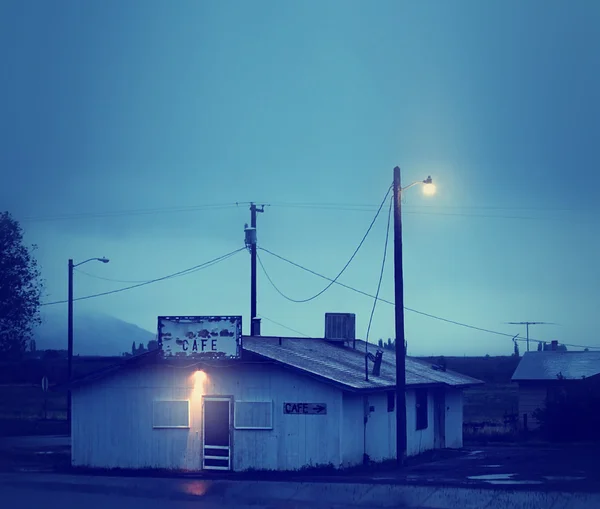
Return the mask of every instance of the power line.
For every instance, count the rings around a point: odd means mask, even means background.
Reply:
[[[321,295],[337,282],[337,281],[345,271],[354,259],[358,253],[373,227],[391,191],[392,187],[390,186],[387,191],[385,196],[378,209],[366,232],[355,250],[345,265],[337,275],[326,287],[316,294],[306,299],[293,299],[282,292],[275,284],[269,275],[264,266],[261,259],[257,253],[257,258],[265,275],[270,283],[279,294],[287,300],[297,303],[304,303],[315,299]]]
[[[388,213],[386,233],[382,263],[376,293],[373,300],[373,304],[368,324],[366,336],[365,340],[368,344],[370,330],[375,310],[377,303],[379,299],[379,295],[385,267],[389,237],[390,229],[390,224],[392,209],[393,202],[391,199]]]
[[[104,277],[100,276],[75,268],[74,270],[78,273],[92,278],[110,282],[129,284],[145,283],[150,280],[125,280],[109,278]]]
[[[191,206],[167,207],[160,208],[138,209],[123,210],[96,212],[70,213],[41,216],[25,217],[22,222],[36,222],[77,219],[119,217],[126,216],[160,214],[167,213],[192,212],[206,210],[216,210],[233,208],[250,202],[232,202],[234,203],[212,204]]]
[[[564,208],[508,207],[496,206],[447,206],[425,205],[407,205],[403,212],[407,214],[491,218],[529,220],[566,220],[570,218],[560,217],[556,218],[515,215],[485,214],[478,213],[460,212],[461,210],[534,211],[576,212],[587,213],[583,210]],[[229,203],[186,206],[177,206],[156,208],[74,213],[69,213],[28,217],[24,218],[22,222],[41,222],[118,217],[190,212],[194,212],[206,210],[218,210],[232,208],[242,205],[250,204],[250,202],[233,202]],[[370,204],[289,202],[276,202],[269,205],[274,207],[305,209],[317,209],[339,211],[371,212],[377,210],[377,206]],[[457,212],[442,212],[446,209],[459,211]]]
[[[470,329],[510,338],[512,339],[514,335],[480,327],[445,318],[404,306],[404,310],[440,321]],[[328,281],[334,281],[330,278],[290,260],[267,249],[259,247],[259,249],[287,263]],[[378,300],[394,306],[394,302],[381,298],[338,281],[335,281],[335,284],[370,298]],[[561,343],[566,346],[577,348],[582,348],[599,349],[600,346],[581,345]],[[535,339],[529,339],[533,341],[544,343],[544,341]],[[524,339],[518,338],[517,341],[527,341]]]
[[[483,213],[461,212],[459,210],[496,210],[500,211],[505,210],[511,210],[518,211],[522,210],[535,212],[548,211],[563,212],[568,211],[584,213],[586,211],[571,209],[519,207],[452,206],[410,205],[406,205],[402,213],[408,214],[441,216],[470,217],[525,220],[560,221],[569,221],[572,219],[564,216],[552,217],[531,216],[523,215],[512,215]],[[334,204],[320,203],[316,204],[304,203],[276,203],[271,206],[286,208],[311,209],[318,209],[334,211],[370,212],[376,210],[376,206],[364,204]],[[458,210],[458,212],[443,212],[444,209]],[[418,210],[411,210],[406,207],[413,207]],[[422,208],[430,210],[419,210]],[[434,209],[441,209],[441,211]]]
[[[563,211],[586,212],[583,210],[570,208],[548,207],[536,207],[526,206],[522,207],[516,206],[491,206],[485,205],[481,206],[471,205],[408,205],[415,208],[436,209],[446,209],[467,210],[471,209],[480,210],[517,210],[540,211]],[[342,207],[375,210],[377,205],[364,203],[360,204],[356,203],[315,202],[314,202],[271,202],[271,206],[279,207],[300,208],[328,207],[333,208]]]
[[[260,317],[274,324],[305,337],[310,337],[309,335],[297,330],[292,328],[272,319],[265,316],[261,314],[259,314]]]
[[[180,276],[187,275],[209,267],[225,260],[246,249],[244,247],[222,256],[195,266],[169,275],[135,284],[134,285],[100,293],[72,299],[75,301],[84,300],[113,294],[129,290],[150,284]],[[68,303],[67,300],[63,300],[40,304],[41,306],[45,306]]]

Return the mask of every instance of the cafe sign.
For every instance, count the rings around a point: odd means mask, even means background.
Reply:
[[[158,321],[158,344],[165,357],[194,357],[214,359],[227,359],[240,358],[241,352],[242,316],[159,316]]]

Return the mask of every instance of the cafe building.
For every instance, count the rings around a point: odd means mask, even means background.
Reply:
[[[77,467],[135,469],[161,469],[187,471],[220,470],[224,471],[269,470],[288,471],[311,467],[332,466],[338,468],[393,459],[396,454],[394,353],[350,337],[332,337],[327,331],[324,338],[241,336],[241,316],[216,317],[158,317],[159,349],[126,359],[108,368],[91,373],[72,382],[72,464]],[[407,455],[414,455],[436,448],[462,448],[463,390],[481,382],[416,359],[406,358]]]

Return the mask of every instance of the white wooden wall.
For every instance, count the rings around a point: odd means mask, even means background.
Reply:
[[[291,470],[320,465],[348,466],[362,463],[364,450],[374,462],[395,458],[395,412],[387,412],[387,393],[364,395],[345,393],[333,387],[277,366],[256,364],[211,371],[202,385],[198,385],[190,371],[158,368],[146,368],[112,377],[91,386],[73,391],[72,461],[74,465],[110,468],[155,468],[200,470],[202,463],[202,395],[232,396],[235,401],[273,402],[273,430],[232,430],[232,465],[234,470]],[[433,391],[428,391],[428,428],[416,431],[415,391],[407,390],[407,455],[415,455],[434,448],[434,404]],[[190,429],[153,429],[154,400],[190,400]],[[446,390],[446,447],[462,447],[462,391]],[[327,403],[327,415],[283,415],[283,402]],[[365,400],[375,410],[369,413],[366,444],[363,425]]]
[[[395,403],[393,412],[387,412],[387,392],[372,394],[368,396],[368,408],[374,408],[369,413],[367,424],[366,449],[371,461],[382,461],[396,458],[396,440]]]
[[[210,372],[203,386],[199,388],[188,371],[153,368],[142,369],[113,377],[73,393],[73,430],[72,461],[74,465],[110,468],[158,468],[200,470],[201,466],[202,432],[202,395],[229,396],[238,401],[273,401],[273,430],[233,430],[233,469],[237,471],[252,469],[298,469],[303,467],[332,464],[337,467],[341,465],[340,428],[342,405],[342,392],[330,386],[272,365],[258,365]],[[190,400],[190,429],[152,429],[153,403],[156,399]],[[283,402],[327,403],[327,415],[283,415]]]
[[[445,421],[445,443],[446,448],[462,448],[463,444],[463,394],[462,390],[456,389],[447,389],[445,393],[446,402],[445,403],[446,412]]]
[[[343,396],[342,425],[340,436],[340,442],[342,466],[346,467],[361,464],[363,460],[364,448],[364,400],[365,396],[354,393],[345,392]]]
[[[416,395],[414,390],[409,390],[406,395],[407,411],[407,456],[413,456],[434,448],[434,406],[433,391],[428,390],[427,400],[428,420],[428,424],[427,428],[420,430],[416,430]]]
[[[396,458],[396,425],[395,404],[393,412],[387,412],[387,393],[367,395],[345,394],[343,401],[342,456],[344,466],[361,463],[365,450],[372,461],[382,461]],[[428,425],[426,429],[416,430],[416,402],[415,391],[410,389],[406,391],[407,414],[407,456],[413,456],[434,448],[434,395],[432,390],[428,390]],[[445,402],[446,414],[445,418],[446,448],[462,448],[462,427],[463,407],[462,390],[447,388],[445,392]],[[366,397],[368,401],[367,406],[375,408],[369,415],[367,425],[366,444],[362,427]]]

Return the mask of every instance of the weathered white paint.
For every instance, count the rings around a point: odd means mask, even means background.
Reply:
[[[395,458],[396,454],[396,437],[395,406],[392,412],[387,412],[387,392],[368,395],[368,406],[369,412],[367,424],[366,445],[366,451],[371,461],[382,461]]]
[[[237,471],[252,469],[295,470],[303,467],[332,464],[337,467],[341,465],[340,428],[342,409],[342,391],[330,386],[272,365],[257,366],[241,366],[235,369],[221,369],[210,372],[202,385],[195,382],[189,371],[173,369],[148,368],[117,375],[73,392],[72,463],[78,466],[90,466],[108,468],[161,468],[197,470],[201,469],[202,395],[229,396],[238,401],[273,401],[273,428],[268,430],[235,430],[231,422],[233,469]],[[154,404],[155,399],[166,400],[190,399],[190,429],[152,429]],[[284,402],[321,402],[327,404],[327,415],[283,415]]]
[[[434,400],[432,390],[427,389],[427,403],[428,425],[425,429],[417,430],[416,401],[416,392],[412,390],[407,391],[406,399],[407,403],[407,456],[411,456],[423,453],[425,451],[434,449]]]
[[[236,401],[246,413],[239,427],[259,427],[267,429],[234,429],[234,421],[230,422],[232,470],[295,470],[308,466],[331,465],[337,467],[361,464],[365,452],[373,462],[396,459],[396,433],[395,410],[388,413],[388,396],[386,392],[367,394],[350,393],[271,364],[248,364],[227,368],[215,369],[200,377],[187,370],[156,367],[141,368],[108,378],[73,392],[72,465],[108,468],[154,468],[200,470],[202,466],[202,396],[231,397],[234,416]],[[416,430],[416,401],[414,389],[407,390],[407,455],[412,456],[440,446],[439,436],[436,442],[435,391],[443,397],[444,446],[454,448],[462,447],[463,398],[461,390],[446,387],[427,390],[428,427],[422,430]],[[189,428],[152,428],[155,421],[179,422],[181,418],[172,421],[173,416],[157,416],[156,412],[170,405],[156,405],[155,401],[172,401],[189,400]],[[286,415],[283,411],[284,403],[316,403],[327,404],[327,415]],[[365,411],[368,416],[365,429]]]
[[[368,395],[345,394],[343,400],[343,418],[341,438],[342,462],[344,466],[359,464],[363,458],[363,453],[367,454],[371,461],[384,461],[396,458],[396,428],[395,403],[393,412],[387,412],[387,393],[377,393]],[[463,443],[462,427],[463,407],[462,390],[449,388],[428,389],[428,425],[426,429],[416,430],[416,402],[415,391],[409,389],[406,394],[407,408],[407,456],[413,456],[435,448],[439,445],[435,439],[435,390],[443,398],[441,409],[446,411],[443,418],[444,430],[444,448],[461,448]],[[369,410],[366,428],[366,441],[362,425],[365,410]]]
[[[344,467],[361,464],[363,460],[364,448],[364,416],[365,400],[366,396],[354,393],[344,392],[343,398],[342,420],[340,438],[340,445],[342,465]]]
[[[527,414],[527,423],[528,429],[534,429],[538,428],[540,424],[538,420],[534,418],[534,413],[537,409],[541,409],[545,408],[546,400],[548,392],[546,385],[540,384],[526,384],[521,383],[519,386],[519,420],[522,426],[524,425],[524,415]]]
[[[463,390],[447,388],[445,392],[445,404],[446,408],[445,423],[445,448],[462,448],[463,444]]]

